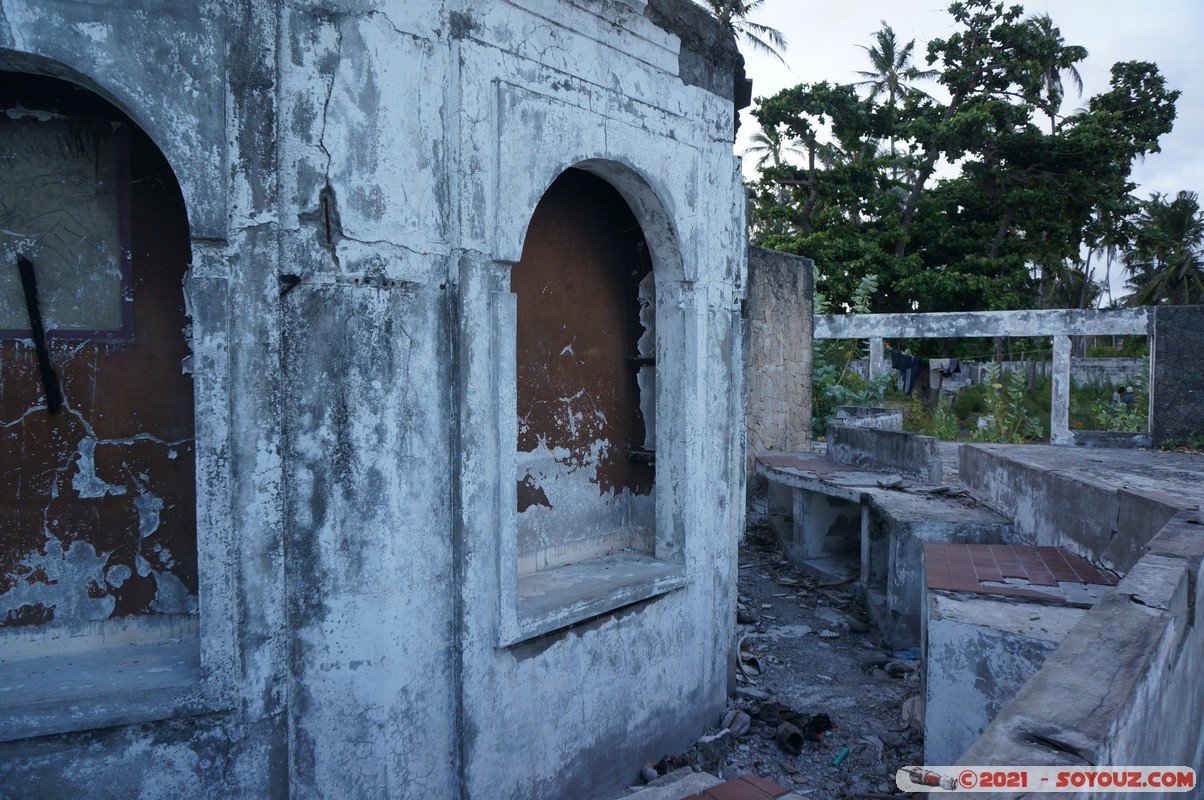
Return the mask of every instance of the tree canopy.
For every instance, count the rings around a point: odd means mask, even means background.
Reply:
[[[819,268],[821,288],[837,308],[849,302],[863,275],[877,275],[879,291],[871,303],[874,312],[990,310],[1059,305],[1088,305],[1100,294],[1090,275],[1093,254],[1127,250],[1135,229],[1131,167],[1137,159],[1159,151],[1159,139],[1172,129],[1178,92],[1169,89],[1155,64],[1137,61],[1114,64],[1109,87],[1074,114],[1060,116],[1066,82],[1078,86],[1077,65],[1088,56],[1085,48],[1067,43],[1047,14],[1025,19],[1022,8],[983,0],[967,0],[949,5],[955,32],[927,44],[927,71],[912,64],[913,43],[901,44],[885,21],[866,49],[871,64],[859,83],[805,83],[760,100],[754,113],[778,157],[765,159],[753,188],[752,233],[759,244],[815,258]]]
[[[1201,211],[1196,193],[1181,191],[1172,201],[1157,193],[1139,207],[1137,226],[1131,247],[1122,258],[1129,274],[1128,285],[1134,292],[1129,299],[1129,305],[1184,304],[1204,304],[1204,215]]]

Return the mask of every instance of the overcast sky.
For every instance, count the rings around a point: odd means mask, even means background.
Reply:
[[[1023,4],[1026,16],[1047,11],[1068,43],[1086,47],[1089,57],[1077,66],[1085,86],[1080,99],[1068,83],[1064,114],[1086,103],[1086,98],[1107,90],[1111,65],[1117,61],[1142,60],[1156,62],[1171,88],[1182,90],[1173,132],[1162,139],[1162,151],[1135,165],[1133,177],[1143,198],[1153,191],[1173,194],[1182,189],[1204,192],[1204,0],[1034,0]],[[901,43],[916,39],[915,62],[923,68],[927,41],[946,36],[954,30],[946,3],[939,0],[849,0],[834,2],[794,0],[765,0],[750,19],[779,29],[787,37],[786,66],[741,42],[755,97],[766,96],[799,83],[827,80],[836,83],[857,81],[856,71],[870,68],[867,54],[856,45],[868,45],[883,19],[894,28]],[[735,151],[742,153],[757,125],[746,111]],[[752,158],[746,158],[746,174],[751,174]]]

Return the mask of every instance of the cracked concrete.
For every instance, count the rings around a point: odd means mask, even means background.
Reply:
[[[39,693],[36,708],[0,703],[0,782],[13,794],[174,797],[187,786],[214,796],[542,798],[592,794],[625,784],[653,747],[691,741],[723,704],[734,592],[733,546],[743,517],[740,458],[743,201],[732,139],[735,42],[684,0],[598,4],[567,0],[412,0],[404,11],[374,0],[298,0],[165,6],[138,1],[5,0],[0,28],[0,68],[64,78],[117,104],[162,152],[180,195],[130,212],[135,227],[181,212],[171,232],[187,250],[163,261],[164,303],[187,300],[186,317],[161,328],[174,347],[152,366],[190,398],[191,432],[162,427],[163,393],[91,356],[95,345],[56,345],[54,358],[116,379],[96,388],[121,400],[101,417],[86,410],[75,377],[63,380],[71,412],[54,415],[56,452],[38,475],[49,500],[32,512],[29,537],[6,545],[23,564],[20,605],[85,618],[71,647],[33,612],[17,632],[37,656],[18,665],[0,655],[0,686],[46,686],[83,650],[98,681],[68,694]],[[536,207],[556,178],[573,167],[611,185],[643,233],[652,272],[634,276],[639,358],[634,380],[644,437],[587,433],[592,387],[570,405],[578,443],[595,466],[629,450],[655,452],[655,493],[643,493],[556,466],[575,492],[610,497],[618,524],[582,537],[583,562],[521,566],[515,307],[510,281]],[[571,567],[575,589],[539,619],[522,617],[519,580],[535,573],[552,583]],[[45,416],[32,388],[10,402],[7,360],[0,443],[11,443]],[[59,508],[69,499],[121,520],[79,537]],[[177,473],[195,495],[172,494],[155,478]],[[573,505],[549,480],[544,499],[556,509]],[[546,532],[552,549],[573,540],[570,525]],[[170,539],[187,510],[191,535]],[[586,336],[563,357],[584,358]],[[28,346],[3,340],[0,357]],[[505,756],[521,740],[529,758]],[[137,425],[113,428],[136,409]],[[608,583],[612,563],[627,583]]]

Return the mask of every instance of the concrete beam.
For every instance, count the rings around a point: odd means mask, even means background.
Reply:
[[[1148,308],[1110,310],[1091,309],[1033,310],[983,312],[955,312],[912,314],[872,314],[815,316],[814,339],[924,338],[965,337],[1080,335],[1147,335],[1151,332],[1152,316]]]

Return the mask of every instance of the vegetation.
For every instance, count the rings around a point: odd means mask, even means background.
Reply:
[[[749,14],[763,4],[764,0],[705,0],[704,4],[712,13],[732,34],[745,39],[753,48],[774,56],[784,63],[781,53],[786,47],[786,40],[779,30],[748,20]]]
[[[882,374],[867,382],[852,368],[855,361],[866,357],[864,342],[856,340],[819,340],[814,343],[813,352],[812,431],[816,437],[825,435],[828,421],[835,415],[838,407],[846,405],[874,406],[881,405],[888,387],[893,383],[893,375]],[[862,278],[851,299],[853,313],[867,313],[869,300],[878,288],[875,276],[867,275]],[[829,313],[829,301],[823,293],[816,292],[814,299],[815,314]]]
[[[928,409],[918,400],[909,398],[904,418],[905,430],[934,436],[941,440],[1010,443],[1048,441],[1052,380],[1046,376],[1037,378],[1029,385],[1023,371],[1011,370],[1002,375],[998,365],[989,365],[988,379],[941,398],[935,408]],[[1139,432],[1148,430],[1148,402],[1147,379],[1134,378],[1135,401],[1132,406],[1111,401],[1114,387],[1099,385],[1072,385],[1070,401],[1070,429]],[[887,405],[893,401],[888,392]]]
[[[1067,117],[1061,114],[1066,85],[1079,86],[1077,67],[1088,54],[1083,47],[1067,43],[1047,14],[1024,19],[1022,9],[983,0],[966,0],[950,5],[955,32],[927,44],[927,70],[913,64],[914,41],[902,44],[885,22],[865,49],[871,64],[858,83],[805,83],[757,102],[765,149],[759,180],[752,185],[751,231],[758,244],[814,258],[821,268],[817,285],[835,309],[848,309],[863,277],[875,275],[879,289],[868,301],[874,312],[989,310],[1041,307],[1087,307],[1101,300],[1101,289],[1092,278],[1092,259],[1137,251],[1144,241],[1151,274],[1198,275],[1200,248],[1184,259],[1139,232],[1165,220],[1157,206],[1135,202],[1130,174],[1134,161],[1159,150],[1159,139],[1171,130],[1179,93],[1169,89],[1154,63],[1124,62],[1112,66],[1110,88]]]
[[[1141,204],[1132,246],[1122,258],[1129,274],[1128,285],[1133,291],[1128,304],[1135,306],[1156,305],[1160,303],[1180,305],[1204,303],[1204,214],[1200,209],[1196,192],[1179,192],[1174,201],[1156,193],[1147,201]]]

